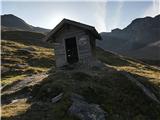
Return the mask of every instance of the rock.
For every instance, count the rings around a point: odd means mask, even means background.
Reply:
[[[83,97],[79,95],[75,94],[73,95],[72,95],[71,99],[73,102],[70,108],[69,107],[69,112],[70,114],[75,116],[82,120],[105,120],[106,114],[106,112],[100,108],[100,106],[96,104],[90,104],[86,102],[85,101]]]
[[[36,49],[32,47],[28,47],[24,48],[27,49],[31,51],[35,51]]]
[[[21,102],[27,102],[27,98],[22,98],[18,97],[20,98],[11,99],[10,98],[9,103],[13,103],[12,104],[14,103]]]
[[[9,68],[2,66],[1,69],[1,74],[3,74],[9,72],[11,70]]]
[[[53,90],[51,88],[47,88],[47,93],[49,93]]]
[[[36,105],[41,106],[43,105],[43,102],[36,102],[32,104]]]
[[[33,51],[27,48],[22,48],[17,50],[19,51],[18,52],[25,54],[31,54],[32,52]]]
[[[105,66],[104,63],[98,60],[94,60],[92,64],[94,68],[95,67],[96,67],[100,69],[104,69]]]
[[[11,103],[15,103],[18,102],[18,99],[15,99],[14,101],[13,99]]]
[[[4,55],[9,54],[7,52],[3,51],[1,51],[1,55]]]
[[[60,94],[53,98],[52,97],[52,101],[51,99],[52,103],[56,103],[57,102],[62,98],[63,94],[64,93],[60,93]]]
[[[14,67],[20,68],[24,68],[28,66],[27,64],[16,64],[16,66]]]
[[[30,99],[34,97],[30,96],[28,98]]]

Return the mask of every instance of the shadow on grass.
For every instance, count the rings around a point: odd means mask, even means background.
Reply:
[[[68,114],[68,109],[72,103],[69,98],[71,93],[75,92],[85,97],[87,102],[92,103],[99,104],[108,114],[107,120],[147,120],[160,120],[160,105],[155,102],[149,98],[144,93],[136,84],[132,82],[125,76],[119,72],[115,70],[114,72],[105,71],[103,76],[97,76],[99,77],[91,76],[83,72],[69,73],[65,72],[57,73],[53,73],[42,81],[41,83],[30,88],[20,92],[19,95],[26,93],[33,97],[27,101],[31,104],[31,107],[24,112],[16,116],[13,116],[6,118],[2,116],[2,119],[7,120],[54,120],[52,119],[61,120],[76,120],[78,119],[73,117]],[[147,78],[132,74],[130,74],[140,81],[146,86],[153,92],[154,92],[159,99],[158,87],[153,85],[147,79]],[[61,100],[56,103],[51,103],[51,98],[52,98],[63,91],[64,95]],[[13,95],[8,95],[9,99]],[[16,94],[15,92],[13,96]]]
[[[2,31],[1,36],[2,34],[2,39],[7,40],[15,41],[21,43],[25,44],[26,45],[33,45],[41,47],[51,48],[52,46],[52,45],[44,41],[43,42],[43,38],[46,36],[44,34],[40,33],[25,31]]]
[[[110,65],[117,66],[127,66],[131,65],[128,61],[119,55],[111,52],[109,51],[104,51],[103,49],[99,48],[97,48],[96,51],[97,51],[96,54],[98,59],[103,62]]]

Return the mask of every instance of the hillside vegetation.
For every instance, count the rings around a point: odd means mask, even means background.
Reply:
[[[101,49],[97,49],[97,55],[99,56],[96,56],[108,66],[117,70],[118,71],[124,71],[128,72],[132,74],[134,74],[147,79],[149,81],[156,86],[160,88],[160,68],[155,66],[152,66],[141,61],[130,58],[124,57],[120,55],[114,53],[108,52],[106,52]]]
[[[146,64],[138,60],[129,58],[98,48],[96,50],[96,56],[98,60],[93,67],[87,68],[78,64],[74,66],[65,66],[60,69],[56,69],[54,52],[52,44],[44,42],[43,39],[50,30],[30,25],[20,18],[11,14],[1,16],[2,25],[1,36],[2,37],[1,44],[1,62],[2,60],[1,69],[2,77],[1,82],[2,86],[1,88],[2,120],[160,120],[160,68]],[[153,18],[149,17],[134,20],[132,23],[122,30],[118,29],[113,30],[111,33],[101,33],[103,40],[98,42],[99,46],[102,48],[126,55],[141,59],[149,60],[149,63],[159,63],[159,57],[157,53],[159,50],[159,37],[158,32],[160,27],[159,20],[159,15]]]
[[[9,71],[2,76],[2,85],[6,85],[13,86],[14,82],[21,79],[22,80],[27,76],[33,74],[39,74],[45,72],[52,67],[52,69],[48,71],[48,77],[44,78],[42,81],[35,84],[27,85],[20,89],[14,92],[7,92],[11,88],[7,88],[2,91],[2,119],[7,120],[75,120],[81,119],[75,115],[69,113],[69,109],[73,104],[71,99],[74,93],[84,97],[85,101],[90,104],[97,104],[106,112],[105,116],[106,120],[160,120],[160,104],[155,101],[146,95],[143,90],[122,73],[126,72],[141,83],[156,96],[159,101],[160,99],[160,79],[159,75],[160,69],[143,63],[139,61],[121,56],[110,52],[106,52],[101,49],[97,48],[97,58],[105,65],[102,67],[95,67],[88,70],[82,69],[68,70],[68,69],[56,71],[54,65],[54,56],[51,48],[42,47],[25,43],[8,40],[2,40],[2,67],[12,68],[18,72]],[[20,52],[19,49],[28,47],[31,47],[35,49],[31,54],[25,54]],[[62,93],[63,93],[62,97],[58,102],[53,103],[53,98]],[[17,64],[27,64],[27,66],[21,68],[17,68]]]
[[[34,74],[45,72],[50,68],[50,66],[54,64],[54,58],[52,49],[40,46],[40,42],[39,41],[39,45],[37,41],[37,43],[38,45],[34,45],[30,44],[30,42],[19,40],[18,42],[10,40],[1,40],[2,50],[1,54],[2,66],[1,64],[2,70],[2,86],[13,83],[14,82],[18,80],[22,80],[27,76]]]
[[[11,31],[7,31],[3,30],[1,33],[1,35],[2,39],[9,40],[21,40],[25,41],[23,40],[29,41],[27,40],[34,42],[35,41],[36,42],[41,40],[46,36],[44,34],[40,33],[25,31],[17,31],[15,30]]]

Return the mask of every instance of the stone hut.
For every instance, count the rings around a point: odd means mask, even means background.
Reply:
[[[62,67],[68,65],[77,65],[75,64],[87,66],[92,66],[95,60],[95,55],[96,39],[101,39],[101,37],[98,33],[94,27],[84,24],[74,21],[66,19],[63,19],[54,29],[49,32],[45,39],[48,42],[53,43],[54,50],[55,54],[56,67]]]

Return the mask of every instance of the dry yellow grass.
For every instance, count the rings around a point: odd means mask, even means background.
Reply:
[[[143,77],[148,78],[149,81],[154,84],[160,86],[160,72],[159,70],[155,70],[150,68],[146,68],[146,66],[140,63],[136,63],[131,61],[128,61],[133,65],[129,66],[109,66],[112,67],[118,70],[119,71],[125,71],[138,75]],[[150,67],[152,67],[151,65]]]
[[[1,81],[1,83],[2,85],[11,84],[16,81],[18,80],[22,80],[27,76],[25,75],[18,75],[16,76],[10,76],[7,78],[3,78]]]
[[[123,66],[119,67],[114,67],[118,70],[122,70],[130,72],[138,75],[152,79],[160,79],[160,72],[158,71],[149,70],[141,68],[137,68],[129,66]]]
[[[1,108],[2,113],[1,111],[3,117],[7,118],[13,116],[19,115],[25,112],[30,106],[30,104],[28,103],[26,103],[26,99],[22,99],[17,102],[2,106],[2,110]]]
[[[2,47],[2,65],[0,66],[5,67],[10,69],[10,70],[2,76],[1,82],[3,85],[10,84],[15,81],[19,80],[23,80],[29,74],[35,74],[45,72],[52,66],[54,59],[53,49],[45,47],[38,46],[30,44],[26,44],[21,42],[18,42],[10,40],[3,40],[1,41]],[[31,51],[31,54],[19,54],[17,51],[22,48],[26,48],[29,47],[35,49]],[[19,72],[15,72],[15,70],[17,71]]]

